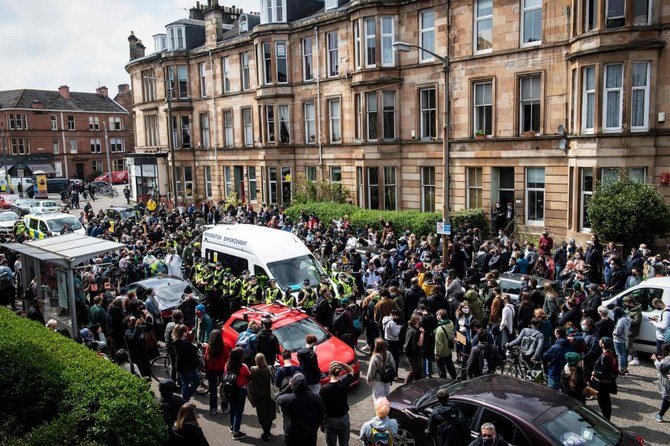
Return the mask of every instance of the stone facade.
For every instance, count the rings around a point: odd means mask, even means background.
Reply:
[[[632,177],[659,183],[669,180],[670,126],[662,115],[670,102],[670,77],[667,46],[670,8],[662,2],[565,0],[528,2],[516,0],[388,1],[357,0],[292,21],[265,23],[268,19],[218,6],[215,0],[197,10],[206,36],[199,46],[178,51],[161,51],[131,59],[126,67],[132,83],[138,152],[166,156],[168,149],[166,78],[170,66],[184,65],[188,74],[186,94],[179,89],[171,105],[176,121],[178,191],[185,201],[200,197],[218,200],[234,191],[252,203],[288,204],[298,175],[341,182],[348,190],[351,201],[366,208],[442,210],[444,202],[444,77],[442,62],[413,48],[410,52],[393,51],[390,44],[395,41],[432,46],[434,53],[447,56],[449,67],[449,208],[481,207],[488,211],[497,201],[512,203],[518,215],[515,227],[526,232],[538,232],[546,226],[559,236],[585,236],[590,229],[584,208],[597,182],[614,176],[624,167]],[[248,55],[249,86],[243,89],[242,53]],[[163,193],[170,191],[170,178],[160,178],[154,185]],[[191,147],[184,147],[182,121],[187,123]],[[131,52],[137,52],[137,37],[130,36]],[[304,57],[311,52],[311,77]],[[332,43],[337,35],[337,56],[333,59]],[[286,80],[278,73],[286,59]],[[157,79],[147,88],[147,77]]]

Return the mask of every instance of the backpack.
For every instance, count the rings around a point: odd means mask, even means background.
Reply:
[[[395,369],[387,356],[387,360],[377,368],[377,373],[379,373],[382,383],[392,383],[395,378]],[[388,356],[391,353],[387,353]],[[379,360],[381,361],[381,357]],[[379,358],[379,356],[376,357]]]
[[[229,372],[224,374],[221,380],[221,394],[227,398],[230,398],[234,391],[237,387],[237,380],[238,374]]]
[[[13,280],[10,276],[9,272],[5,269],[0,273],[0,289],[4,289],[9,288],[14,286],[14,284]]]
[[[470,432],[470,428],[468,420],[458,408],[453,406],[447,406],[448,410],[440,413],[440,421],[436,428],[436,432],[438,435],[438,440],[437,444],[440,446],[466,444],[469,440]]]
[[[537,347],[537,337],[533,336],[524,336],[521,341],[521,352],[525,355],[530,355],[534,354]]]
[[[246,359],[252,356],[256,350],[256,346],[257,336],[254,332],[245,331],[240,334],[236,343],[236,347],[240,347],[243,351],[243,357]]]
[[[371,425],[371,432],[368,440],[367,445],[372,446],[393,446],[393,437],[390,432],[386,429],[379,429]]]
[[[332,330],[337,334],[341,336],[349,331],[345,324],[345,311],[344,310],[340,311],[336,311],[333,316],[332,323]]]

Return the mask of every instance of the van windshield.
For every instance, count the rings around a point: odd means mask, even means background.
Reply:
[[[297,257],[269,263],[267,265],[272,275],[283,290],[290,289],[296,290],[300,288],[305,280],[309,279],[311,284],[315,284],[319,283],[323,274],[321,267],[313,256],[309,255]]]
[[[82,228],[82,226],[78,219],[74,217],[61,217],[59,218],[51,219],[46,222],[50,230],[51,231],[60,233],[63,229],[64,225],[66,224],[73,230],[78,230]]]

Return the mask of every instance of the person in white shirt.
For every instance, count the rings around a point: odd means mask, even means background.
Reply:
[[[514,338],[514,322],[515,310],[510,298],[509,294],[504,293],[506,294],[502,294],[503,306],[500,328],[501,338],[500,345],[503,346]]]
[[[165,260],[168,270],[168,274],[175,277],[182,278],[182,259],[175,251],[172,247],[170,252],[167,256]]]
[[[383,337],[388,342],[388,349],[394,359],[396,379],[398,375],[398,369],[402,344],[400,340],[400,334],[402,329],[402,325],[399,310],[394,308],[391,312],[391,314],[386,316],[382,319]]]

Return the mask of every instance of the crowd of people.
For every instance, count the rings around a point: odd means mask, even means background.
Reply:
[[[514,241],[505,235],[502,209],[495,214],[496,237],[485,238],[482,229],[461,224],[447,246],[448,259],[442,259],[444,238],[434,235],[418,235],[382,220],[377,228],[353,228],[348,218],[324,223],[316,215],[303,213],[294,221],[277,206],[264,207],[193,204],[181,210],[149,212],[141,202],[132,218],[111,217],[87,203],[79,217],[88,235],[121,242],[126,248],[99,256],[74,275],[79,328],[71,336],[135,374],[146,377],[151,375],[150,360],[165,349],[176,365],[172,376],[159,384],[161,406],[174,444],[208,444],[198,424],[192,397],[199,384],[199,355],[203,356],[209,388],[209,414],[228,413],[232,439],[243,439],[243,416],[246,400],[256,409],[264,440],[269,440],[278,405],[283,416],[283,431],[287,444],[315,444],[319,429],[324,429],[328,446],[348,446],[350,431],[346,390],[353,380],[351,366],[336,361],[330,364],[327,383],[322,384],[314,347],[316,338],[308,336],[297,354],[299,365],[293,364],[291,353],[281,351],[270,320],[248,327],[232,350],[223,342],[222,323],[240,306],[277,301],[301,308],[362,355],[371,355],[365,379],[371,387],[376,417],[362,427],[359,438],[366,444],[391,444],[398,426],[389,416],[388,397],[393,381],[408,383],[427,376],[464,379],[501,372],[506,355],[516,352],[548,386],[582,401],[595,398],[605,419],[612,417],[611,395],[617,393],[617,380],[640,364],[633,343],[642,322],[641,311],[661,309],[660,318],[650,321],[656,330],[657,348],[653,358],[660,377],[661,408],[653,417],[661,422],[670,405],[670,307],[657,296],[642,294],[627,297],[612,309],[602,305],[604,299],[649,278],[667,274],[669,262],[642,245],[624,254],[612,243],[603,246],[595,234],[583,247],[570,239],[556,245],[546,229],[537,243]],[[199,255],[200,239],[206,225],[220,222],[256,224],[294,233],[309,247],[328,272],[317,285],[306,282],[296,296],[280,290],[273,280],[263,283],[248,271],[237,272],[221,262],[211,264]],[[6,304],[18,310],[16,299],[23,300],[23,314],[55,330],[64,330],[56,320],[45,321],[35,278],[23,289],[21,261],[8,249],[0,257],[0,292]],[[163,321],[153,290],[129,291],[128,284],[164,273],[191,281],[170,321]],[[443,391],[437,395],[444,410],[435,411],[426,431],[443,445],[455,444],[445,432],[444,423],[464,422]],[[502,291],[499,280],[505,272],[521,273],[518,298]],[[475,444],[506,444],[493,425],[485,424]],[[23,242],[27,234],[18,232],[1,240]],[[199,303],[194,288],[207,298]]]

